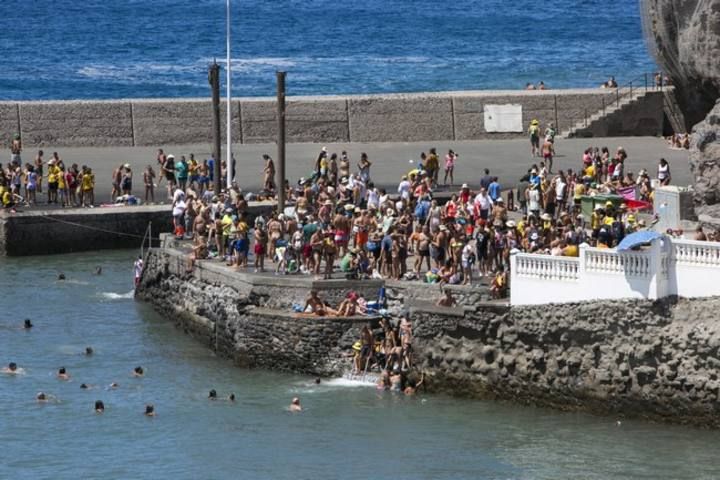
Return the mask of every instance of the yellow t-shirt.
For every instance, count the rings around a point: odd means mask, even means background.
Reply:
[[[595,168],[592,164],[585,169],[585,176],[593,178],[595,177]]]
[[[58,188],[60,189],[64,189],[66,188],[66,184],[64,176],[64,174],[62,171],[58,171],[57,174],[58,184]]]
[[[92,174],[83,174],[82,179],[82,187],[83,191],[88,191],[93,189],[94,187],[94,175]]]
[[[60,172],[59,168],[53,165],[53,166],[49,167],[48,172],[48,183],[57,183],[58,181],[58,175]]]

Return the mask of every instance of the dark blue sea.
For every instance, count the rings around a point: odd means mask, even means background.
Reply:
[[[274,95],[276,70],[287,70],[289,94],[332,94],[523,88],[526,83],[543,81],[551,88],[597,86],[613,74],[621,84],[655,68],[643,41],[637,0],[555,0],[551,2],[504,0],[233,0],[232,15],[233,82],[235,95],[258,96]],[[44,99],[208,96],[207,66],[214,58],[225,59],[225,0],[1,0],[0,5],[0,99]]]

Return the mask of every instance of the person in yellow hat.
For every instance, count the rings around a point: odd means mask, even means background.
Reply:
[[[531,156],[533,157],[540,156],[540,124],[537,119],[533,119],[530,124],[528,131],[530,137],[531,149]]]

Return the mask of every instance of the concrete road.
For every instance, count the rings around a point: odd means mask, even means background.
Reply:
[[[366,152],[373,163],[371,176],[379,186],[395,189],[401,175],[411,169],[408,159],[418,159],[421,152],[434,146],[443,156],[450,147],[460,154],[455,170],[455,184],[466,182],[472,186],[478,184],[484,168],[489,168],[492,174],[499,176],[501,184],[512,186],[535,160],[531,159],[527,139],[449,142],[348,144],[326,144],[330,153],[347,150],[354,164],[359,158],[361,152]],[[56,149],[67,165],[74,163],[91,166],[96,174],[96,202],[109,202],[112,170],[119,165],[130,162],[135,173],[134,193],[143,196],[142,171],[149,163],[157,170],[155,159],[157,147],[177,156],[193,152],[198,159],[208,158],[210,150],[209,145],[200,145],[141,147],[63,148],[43,147],[47,160]],[[662,156],[670,162],[674,185],[687,185],[692,183],[687,152],[669,149],[663,139],[648,137],[625,137],[589,139],[557,139],[555,168],[578,168],[581,164],[582,152],[589,146],[608,146],[612,152],[620,145],[630,154],[626,169],[636,172],[645,167],[653,176],[658,161]],[[267,153],[276,159],[276,146],[272,144],[246,144],[233,146],[238,168],[238,182],[245,191],[258,190],[263,166],[262,154]],[[311,173],[317,155],[323,144],[289,144],[287,148],[287,175],[292,182]],[[23,161],[30,161],[37,152],[27,150],[23,152]],[[156,200],[162,201],[164,196],[156,191]],[[166,185],[163,181],[160,190]]]

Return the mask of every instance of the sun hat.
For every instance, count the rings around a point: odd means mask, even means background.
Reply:
[[[354,205],[350,204],[346,204],[344,207],[345,210],[348,211],[354,211],[355,208]]]
[[[539,236],[537,232],[533,232],[530,236],[531,240],[536,240],[540,237]]]
[[[541,219],[544,220],[548,221],[552,219],[552,217],[547,213],[545,213],[541,215]]]
[[[395,215],[394,214],[394,212],[392,208],[388,208],[386,211],[386,215],[389,216]]]
[[[361,207],[355,207],[354,209],[354,213],[360,213],[363,211],[359,208]]]
[[[534,119],[531,121],[531,125],[539,125],[540,122],[536,119]]]
[[[599,205],[594,208],[595,211],[599,211],[603,210],[603,207]]]
[[[125,163],[123,166],[123,168],[128,169],[130,169],[130,165],[129,163]]]
[[[502,197],[499,197],[496,201],[496,203],[504,203],[504,201]]]
[[[465,189],[469,188],[468,184],[467,183],[463,183],[461,189]]]
[[[447,229],[448,228],[444,225],[440,225],[439,228],[440,231],[446,231]]]
[[[506,222],[506,226],[510,228],[514,228],[516,225],[516,223],[512,220],[510,220]]]
[[[168,154],[167,157],[167,159],[175,159],[174,155],[172,154]]]

